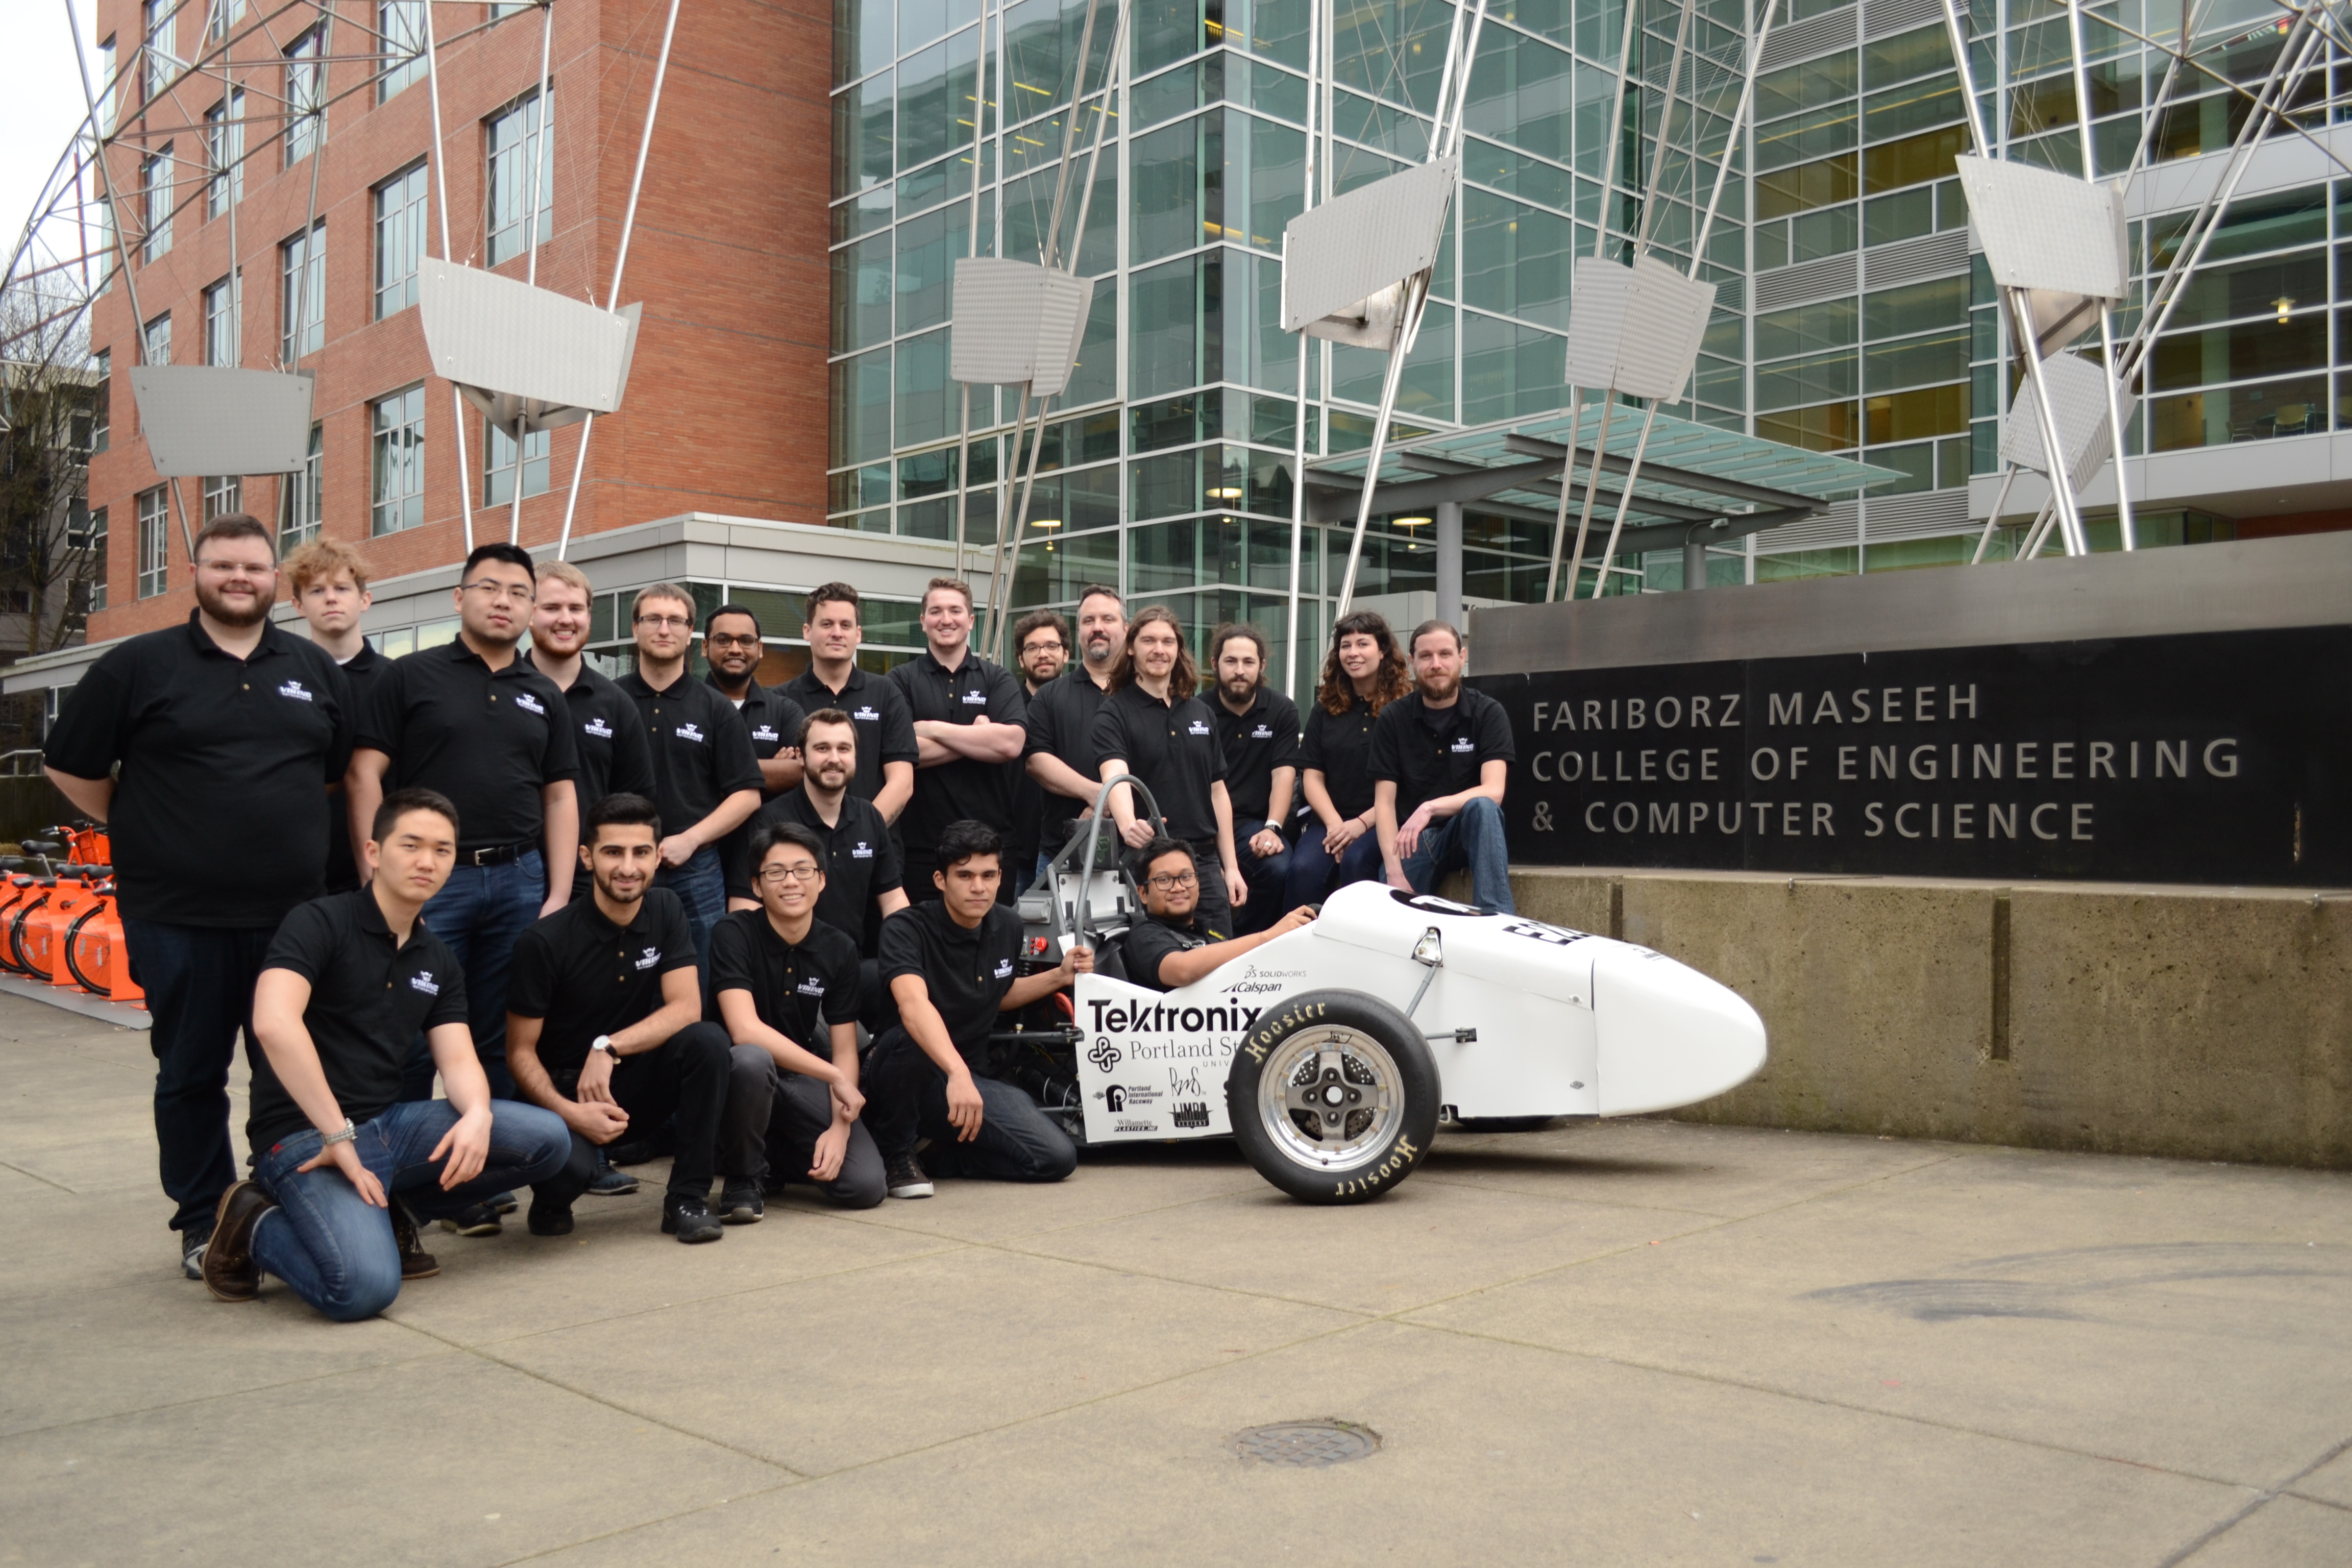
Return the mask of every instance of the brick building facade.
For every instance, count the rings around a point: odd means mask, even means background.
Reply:
[[[513,472],[488,473],[482,417],[466,409],[461,475],[450,385],[430,376],[409,272],[416,254],[441,254],[440,178],[446,182],[449,247],[459,260],[523,276],[543,13],[536,7],[435,4],[442,80],[442,169],[431,169],[432,112],[422,61],[402,72],[403,37],[422,36],[419,0],[387,0],[272,12],[230,0],[228,82],[214,60],[198,72],[148,61],[205,56],[205,5],[100,0],[97,36],[127,62],[149,26],[160,47],[121,74],[109,171],[142,310],[173,363],[294,363],[315,374],[316,508],[288,479],[246,477],[236,501],[296,538],[313,528],[362,543],[382,576],[422,572],[462,557],[461,484],[472,496],[477,540],[507,536]],[[624,408],[596,423],[573,525],[576,536],[695,511],[819,522],[824,514],[830,14],[807,0],[698,0],[682,9],[621,294],[645,310]],[[539,284],[604,304],[667,9],[661,0],[554,0],[551,57],[551,161],[543,163]],[[127,375],[111,375],[111,438],[90,464],[90,505],[108,519],[104,601],[89,624],[93,643],[179,620],[192,605],[186,552],[142,439]],[[581,429],[572,426],[526,445],[520,538],[534,549],[557,540]],[[138,363],[131,293],[118,278],[93,304],[92,342],[117,374]],[[324,136],[281,105],[307,103],[309,58],[324,34]],[[302,283],[302,238],[315,181],[320,264]],[[241,109],[244,159],[234,184],[215,173]],[[303,341],[288,355],[293,300],[316,292],[324,311],[304,308]],[[206,480],[179,481],[192,524],[205,506]],[[239,284],[234,318],[227,310],[233,226]]]

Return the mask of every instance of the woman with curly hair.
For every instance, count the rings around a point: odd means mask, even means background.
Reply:
[[[1385,619],[1375,612],[1359,611],[1340,618],[1334,627],[1317,696],[1307,714],[1300,754],[1302,790],[1314,815],[1293,850],[1285,889],[1285,909],[1321,901],[1334,887],[1381,878],[1382,863],[1374,822],[1374,785],[1370,774],[1370,742],[1377,714],[1412,689],[1407,664]]]

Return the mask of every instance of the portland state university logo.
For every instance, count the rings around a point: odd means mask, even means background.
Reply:
[[[1122,1059],[1122,1054],[1117,1046],[1107,1037],[1098,1038],[1088,1053],[1088,1060],[1100,1070],[1108,1072]]]

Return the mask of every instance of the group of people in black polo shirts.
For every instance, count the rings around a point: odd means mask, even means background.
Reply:
[[[625,1166],[670,1156],[660,1227],[686,1243],[717,1240],[793,1181],[845,1207],[929,1195],[934,1174],[1053,1182],[1076,1169],[1071,1141],[1022,1089],[993,1076],[996,1023],[1092,969],[1086,947],[1026,975],[1015,900],[1123,773],[1144,782],[1160,819],[1125,785],[1107,797],[1150,916],[1125,942],[1128,977],[1166,990],[1303,924],[1333,887],[1371,878],[1423,891],[1458,868],[1486,907],[1510,907],[1499,807],[1512,737],[1497,704],[1463,684],[1460,633],[1428,622],[1402,648],[1379,616],[1343,617],[1307,715],[1266,685],[1267,639],[1248,625],[1219,627],[1197,665],[1175,616],[1089,587],[1076,619],[1040,610],[1015,625],[1016,672],[976,655],[969,587],[935,578],[919,608],[926,650],[878,674],[859,667],[860,595],[837,583],[806,595],[807,668],[782,687],[757,682],[767,635],[753,611],[656,584],[629,606],[637,668],[616,681],[588,666],[592,591],[579,569],[499,543],[474,550],[453,588],[459,631],[448,644],[387,660],[364,642],[368,567],[348,544],[315,540],[284,564],[308,640],[272,622],[279,570],[267,525],[242,514],[213,519],[194,541],[195,610],[185,626],[127,639],[97,660],[66,702],[45,747],[49,776],[78,807],[111,826],[129,959],[150,1000],[161,1169],[185,1270],[226,1300],[253,1300],[266,1273],[339,1321],[379,1312],[406,1281],[438,1272],[421,1227],[494,1235],[528,1189],[530,1234],[567,1235],[582,1196],[635,1190]],[[239,1180],[227,1128],[226,1078],[242,1031],[251,1068],[250,1179]],[[698,618],[707,679],[688,670]]]

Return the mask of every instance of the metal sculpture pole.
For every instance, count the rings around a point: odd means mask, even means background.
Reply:
[[[2115,469],[2119,526],[2123,551],[2136,550],[2135,523],[2126,469],[2126,440],[2116,369],[2112,302],[2104,302],[2098,314],[2102,355],[2100,366],[2107,405],[2111,453]],[[2066,7],[2084,180],[2095,184],[2098,178],[2095,154],[2091,106],[2081,7],[2078,2]]]
[[[431,164],[435,177],[442,261],[454,262],[449,226],[449,208],[446,178],[446,153],[439,90],[437,47],[432,15],[432,0],[425,0],[421,6],[427,58],[427,80],[433,144]],[[475,541],[465,425],[465,402],[455,383],[451,386],[457,476],[460,488],[464,547],[470,555]]]
[[[551,103],[549,80],[551,41],[551,0],[539,0],[542,13],[541,55],[538,86],[539,142],[531,150],[525,225],[527,249],[526,283],[534,287],[541,243],[540,222],[542,172],[551,143]],[[516,416],[513,492],[509,517],[509,543],[520,544],[520,521],[524,490],[526,417],[520,410]]]
[[[1309,409],[1309,335],[1300,332],[1297,346],[1290,557],[1286,615],[1286,647],[1283,688],[1296,699],[1299,693],[1300,600],[1307,490],[1306,476]],[[1314,208],[1318,174],[1315,84],[1318,60],[1318,27],[1322,6],[1318,3],[1309,6],[1307,69],[1308,87],[1304,159],[1302,173],[1302,212]]]
[[[971,199],[968,230],[967,258],[977,258],[981,211],[983,131],[987,117],[986,91],[989,60],[986,6],[983,3],[982,44],[976,56],[971,178]],[[964,579],[970,469],[971,391],[968,383],[961,385],[956,502],[954,577],[960,581]],[[996,26],[1001,33],[1003,24],[1001,5]]]

